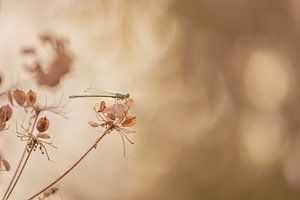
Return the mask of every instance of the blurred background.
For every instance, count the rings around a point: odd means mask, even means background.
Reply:
[[[54,163],[47,161],[46,157],[37,152],[31,158],[11,199],[25,199],[57,177],[83,153],[101,132],[87,126],[87,120],[96,120],[92,108],[100,100],[94,99],[68,100],[67,96],[82,93],[88,86],[103,91],[130,93],[135,102],[132,112],[137,116],[136,133],[129,135],[135,144],[127,144],[127,158],[123,157],[122,141],[117,134],[108,135],[96,149],[70,174],[59,183],[60,192],[48,199],[125,200],[155,199],[190,200],[295,200],[300,198],[300,108],[298,104],[300,98],[299,87],[300,17],[300,2],[296,0],[91,0],[54,0],[50,1],[30,0],[1,0],[0,13],[0,69],[5,78],[2,90],[19,81],[19,87],[27,90],[31,88],[38,91],[40,101],[56,102],[63,94],[69,120],[49,113],[51,126],[49,130],[58,149],[48,149]],[[37,85],[30,74],[24,70],[20,49],[25,45],[40,45],[36,35],[46,30],[68,38],[71,50],[75,56],[72,71],[62,79],[59,85],[53,88]],[[23,115],[21,110],[14,117],[10,130],[0,136],[0,152],[12,164],[12,172],[0,173],[0,194],[3,193],[24,146],[15,136],[14,120],[22,120]]]

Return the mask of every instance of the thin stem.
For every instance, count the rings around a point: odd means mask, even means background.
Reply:
[[[47,186],[31,197],[27,200],[31,200],[35,198],[50,188],[58,182],[63,178],[70,172],[86,157],[97,145],[106,134],[113,129],[114,125],[112,125],[108,127],[103,133],[83,155],[74,163],[71,167],[55,180],[52,182]]]
[[[73,96],[69,96],[69,98],[77,98],[92,97],[107,97],[116,98],[116,96],[112,95],[71,95]]]
[[[31,154],[34,147],[30,148],[30,149],[26,158],[23,165],[22,166],[22,167],[12,187],[10,191],[7,195],[6,199],[8,199],[13,191],[16,185],[17,184],[20,177],[29,159]]]
[[[23,152],[19,161],[17,167],[11,180],[2,199],[3,200],[7,199],[6,197],[8,193],[9,193],[17,175],[23,161],[25,157],[25,155],[27,151],[27,146],[29,143],[31,139],[32,138],[29,138],[24,148]],[[31,128],[30,134],[31,132],[31,135],[33,131],[39,115],[40,113],[41,112],[37,112],[35,116],[35,119],[32,127]]]

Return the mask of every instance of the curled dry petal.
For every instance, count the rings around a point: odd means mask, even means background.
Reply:
[[[100,106],[98,112],[103,112],[106,108],[105,102],[103,101],[101,101]]]
[[[0,109],[0,118],[4,120],[4,121],[8,121],[12,116],[12,112],[13,112],[11,107],[8,105],[4,105],[6,106],[1,106]]]
[[[35,92],[31,90],[26,94],[26,98],[25,102],[26,100],[26,105],[31,106],[32,106],[36,103],[37,97],[37,96],[36,92]]]
[[[93,127],[98,127],[99,125],[99,124],[93,121],[88,121],[88,124]]]
[[[26,95],[24,91],[22,90],[16,89],[13,93],[13,97],[16,102],[20,105],[22,105],[20,106],[24,105],[26,97]]]
[[[39,132],[45,132],[49,127],[49,120],[45,117],[40,118],[37,122],[36,127]]]
[[[2,159],[2,163],[6,171],[10,171],[11,167],[9,163],[9,162],[4,159]]]
[[[136,121],[136,116],[127,116],[124,121],[123,121],[121,125],[124,127],[130,127],[134,125]]]
[[[35,136],[38,138],[43,139],[50,139],[50,136],[46,133],[39,133]]]

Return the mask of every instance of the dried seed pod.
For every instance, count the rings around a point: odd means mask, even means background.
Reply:
[[[9,162],[4,159],[2,159],[2,163],[4,167],[4,168],[6,171],[10,171],[11,167],[9,163]]]
[[[37,97],[37,96],[36,92],[35,92],[31,90],[26,94],[26,98],[25,101],[27,106],[32,106],[36,103]]]
[[[49,120],[45,117],[40,118],[37,122],[36,127],[39,132],[45,132],[49,127]]]
[[[123,121],[121,125],[124,127],[130,127],[134,125],[136,121],[136,116],[127,116],[124,121]]]
[[[0,118],[4,120],[4,121],[8,121],[12,116],[12,112],[13,112],[11,107],[8,105],[4,105],[6,106],[1,106],[0,109]]]
[[[50,139],[50,136],[46,133],[39,133],[35,136],[38,138],[43,139]]]
[[[16,89],[13,93],[13,97],[16,102],[20,105],[22,105],[20,106],[24,105],[26,97],[26,95],[24,91],[22,90]]]

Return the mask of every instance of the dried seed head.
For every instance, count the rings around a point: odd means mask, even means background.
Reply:
[[[11,107],[8,105],[4,105],[6,106],[1,106],[0,109],[0,119],[4,119],[2,120],[7,121],[12,117],[12,112],[13,112]]]
[[[49,120],[45,117],[40,118],[37,122],[36,127],[39,132],[45,132],[49,127]]]
[[[20,106],[24,105],[26,97],[26,95],[24,91],[22,90],[16,89],[13,93],[13,97],[16,102],[20,105],[22,105]]]
[[[29,106],[33,106],[36,102],[37,96],[36,92],[35,92],[31,90],[26,94],[26,98],[25,102],[26,100],[26,105]]]

